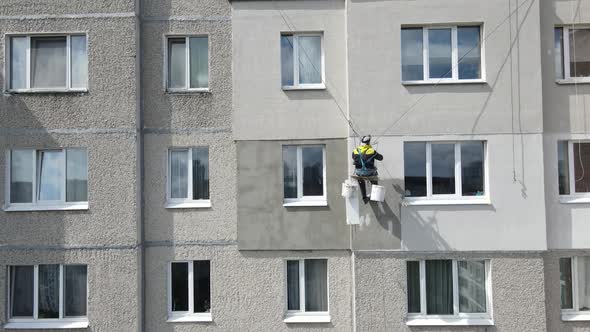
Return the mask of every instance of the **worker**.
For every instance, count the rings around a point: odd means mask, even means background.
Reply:
[[[369,180],[374,185],[378,184],[377,177],[378,173],[374,163],[375,159],[379,161],[383,160],[383,156],[373,149],[370,144],[371,140],[370,134],[362,137],[360,146],[355,149],[352,154],[352,158],[354,162],[355,170],[355,175],[358,181],[362,196],[363,202],[366,204],[369,200],[366,194],[365,180]]]

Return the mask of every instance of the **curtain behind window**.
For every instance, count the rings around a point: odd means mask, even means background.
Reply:
[[[35,173],[33,159],[33,150],[11,150],[10,181],[10,203],[28,203],[32,202],[33,194],[33,178]]]
[[[46,151],[39,151],[38,156],[39,172],[40,174],[38,188],[38,199],[42,201],[49,200],[47,201],[61,200],[62,196],[64,171],[62,167],[62,163],[63,151],[55,150],[48,150]]]
[[[34,266],[12,266],[10,269],[10,285],[11,313],[11,317],[33,317],[33,301],[34,279]]]
[[[66,168],[66,202],[80,202],[87,201],[87,172],[88,167],[87,162],[87,153],[85,149],[67,149]]]
[[[184,38],[177,38],[173,39],[169,39],[168,58],[168,88],[186,88],[186,43]]]
[[[59,318],[59,265],[39,265],[39,279],[38,312],[38,318]]]
[[[79,265],[73,265],[69,266],[64,266],[65,281],[64,288],[65,286],[64,299],[64,313],[66,317],[86,316],[87,310],[87,266]]]
[[[573,308],[572,283],[572,275],[571,258],[567,257],[568,258],[560,258],[559,262],[560,274],[561,301],[561,309],[569,309]]]
[[[300,36],[298,40],[299,42],[299,84],[313,84],[322,83],[321,78],[321,36]]]
[[[284,192],[284,198],[297,198],[297,184],[298,180],[297,175],[297,146],[283,146],[283,160]]]
[[[457,261],[458,266],[459,308],[460,313],[486,313],[486,294],[485,281],[486,277],[485,272],[485,261]]]
[[[313,259],[309,260],[305,260],[305,311],[328,311],[327,282],[327,260],[323,259]]]
[[[578,293],[579,311],[590,311],[590,257],[581,256],[577,258],[578,262]]]
[[[31,86],[34,88],[66,88],[66,37],[36,37],[31,39]]]
[[[582,193],[590,192],[590,143],[573,143],[573,158],[575,182],[575,192]]]
[[[192,169],[193,175],[193,199],[197,200],[200,199],[209,199],[209,152],[207,147],[201,147],[197,148],[192,148],[192,161],[193,165]]]
[[[287,303],[288,301],[287,310],[300,310],[300,301],[299,268],[299,261],[292,260],[294,261],[287,261]]]
[[[27,37],[11,37],[10,40],[10,89],[22,89],[26,88],[26,61]]]
[[[194,37],[190,39],[190,80],[191,88],[208,88],[208,37]]]
[[[281,68],[282,86],[292,86],[294,83],[294,79],[293,40],[293,35],[281,35]]]
[[[407,261],[407,281],[408,303],[408,313],[417,313],[421,312],[420,291],[420,270],[418,261]]]
[[[303,179],[303,196],[323,196],[323,147],[302,147],[302,157]]]
[[[426,268],[426,290],[427,314],[431,315],[441,314],[453,314],[453,292],[452,269],[452,260],[428,260],[425,262]]]
[[[170,150],[170,191],[171,198],[188,198],[188,150]]]

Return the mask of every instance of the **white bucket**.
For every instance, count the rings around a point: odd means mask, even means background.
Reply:
[[[352,196],[354,189],[355,189],[353,184],[348,180],[347,180],[343,183],[342,184],[342,191],[341,193],[342,197],[349,198]]]
[[[383,202],[385,198],[385,188],[384,186],[376,185],[372,185],[371,187],[371,191],[370,200],[373,201]]]

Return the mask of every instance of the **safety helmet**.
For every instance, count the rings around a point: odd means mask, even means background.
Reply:
[[[371,135],[366,135],[362,137],[361,142],[364,144],[370,144],[371,139]]]

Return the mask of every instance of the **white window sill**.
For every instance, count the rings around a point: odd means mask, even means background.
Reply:
[[[284,201],[283,206],[286,207],[323,207],[328,206],[327,200],[307,201],[304,200],[300,201]]]
[[[556,84],[561,85],[581,84],[589,84],[590,82],[590,78],[571,78],[569,79],[560,79],[556,80]]]
[[[559,198],[559,202],[565,204],[577,204],[590,203],[590,196],[566,195],[560,195]]]
[[[424,198],[404,198],[402,202],[403,206],[425,206],[448,205],[491,205],[490,197],[482,196],[479,197],[475,196],[472,198],[461,198],[451,199],[453,198],[446,199]]]
[[[409,81],[402,81],[402,85],[410,86],[411,85],[435,85],[456,84],[487,84],[486,80],[482,79],[476,79],[454,80],[445,80],[436,79],[432,80]]]
[[[406,325],[409,326],[493,326],[494,324],[493,320],[489,318],[466,318],[460,317],[445,318],[439,317],[435,318],[421,317],[406,318]]]
[[[283,322],[288,323],[331,323],[331,316],[328,314],[312,314],[298,313],[296,314],[286,314]]]
[[[561,320],[564,321],[590,321],[590,312],[578,312],[580,311],[572,312],[563,312],[562,310],[561,316]]]
[[[88,202],[83,202],[81,203],[70,203],[50,205],[44,205],[36,204],[38,205],[26,204],[14,204],[6,206],[2,209],[6,212],[29,211],[60,211],[83,210],[88,210],[89,206]]]
[[[288,91],[301,90],[325,90],[326,88],[325,84],[321,83],[323,84],[302,85],[296,86],[282,86],[282,90]]]
[[[34,321],[29,320],[25,321],[14,321],[4,324],[3,328],[6,329],[81,329],[88,328],[89,324],[88,320],[77,320],[73,321],[63,320],[38,320]]]
[[[200,322],[212,322],[213,320],[211,313],[194,313],[196,314],[191,314],[175,315],[169,316],[169,317],[166,322],[171,323],[177,323]]]
[[[57,88],[55,89],[30,89],[10,90],[6,90],[5,93],[12,94],[33,94],[54,93],[87,93],[89,89],[83,88],[85,89],[61,89]]]
[[[172,94],[182,94],[201,93],[208,93],[210,92],[209,88],[203,88],[183,89],[172,89],[168,88],[170,89],[166,89],[166,92]]]
[[[198,200],[200,201],[178,202],[168,202],[165,204],[165,208],[168,209],[181,209],[202,208],[211,208],[212,205],[210,200]]]

